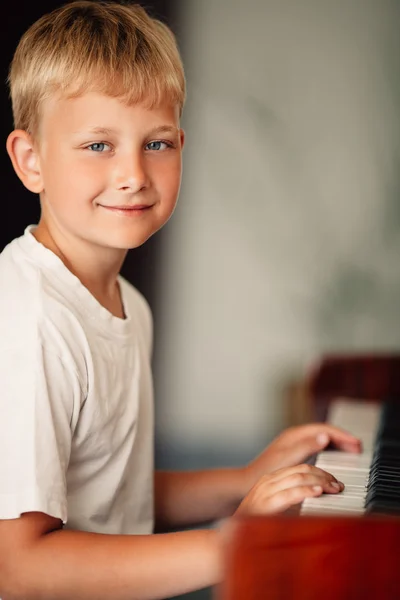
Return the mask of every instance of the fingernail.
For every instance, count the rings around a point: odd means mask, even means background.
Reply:
[[[332,481],[330,485],[336,489],[344,489],[344,484],[341,482]]]
[[[327,434],[323,433],[319,434],[318,433],[317,440],[318,444],[322,445],[326,445],[329,441],[329,438]]]

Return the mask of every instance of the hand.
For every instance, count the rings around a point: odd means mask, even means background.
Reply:
[[[249,490],[263,475],[286,467],[290,467],[304,462],[312,455],[322,451],[330,442],[339,449],[349,452],[361,452],[361,441],[344,430],[325,423],[313,423],[307,425],[291,427],[287,429],[281,434],[254,460],[244,468],[245,489]]]
[[[302,464],[295,467],[285,468],[264,476],[255,484],[239,506],[234,515],[264,515],[282,512],[295,505],[300,504],[306,497],[316,497],[324,493],[338,493],[344,489],[343,483],[338,481],[333,475],[317,467],[306,464]]]

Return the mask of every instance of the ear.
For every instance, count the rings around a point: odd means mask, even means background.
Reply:
[[[32,138],[25,130],[14,130],[8,137],[6,147],[15,171],[17,175],[27,189],[34,193],[40,194],[43,190],[43,185],[40,168],[39,157]]]
[[[181,150],[183,149],[185,142],[185,133],[183,129],[180,129],[179,133],[180,137]]]

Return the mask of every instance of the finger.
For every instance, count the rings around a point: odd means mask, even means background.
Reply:
[[[335,427],[327,425],[323,426],[319,425],[311,430],[307,436],[294,443],[291,450],[291,458],[300,462],[310,456],[322,451],[330,443],[342,450],[350,452],[361,452],[361,441],[352,435]]]
[[[322,487],[318,485],[313,486],[299,486],[282,490],[266,500],[258,512],[265,514],[270,514],[284,511],[303,502],[307,497],[317,497],[321,495],[323,491]]]
[[[334,441],[340,444],[350,444],[359,447],[361,443],[361,440],[349,432],[343,429],[327,423],[311,423],[300,428],[296,432],[296,442],[300,442],[305,439],[320,436],[327,435],[329,439],[324,442]],[[321,436],[321,444],[323,439]]]
[[[316,485],[321,486],[324,492],[333,494],[343,491],[344,485],[342,482],[338,481],[329,474],[323,471],[306,473],[297,472],[276,481],[270,482],[265,482],[264,487],[262,484],[258,491],[259,494],[263,494],[263,486],[265,491],[266,496],[270,497],[284,489]]]
[[[360,452],[362,448],[361,440],[350,433],[344,430],[331,425],[326,425],[322,431],[317,436],[319,443],[326,446],[329,441],[337,447],[343,450],[351,452]]]
[[[290,428],[288,428],[292,430],[292,441],[299,441],[304,438],[311,436],[316,435],[321,432],[331,432],[334,434],[336,433],[344,439],[351,441],[358,440],[358,438],[348,431],[342,428],[337,427],[326,422],[313,422],[305,425]]]
[[[300,464],[292,467],[288,467],[280,469],[261,478],[260,483],[270,485],[286,479],[291,476],[298,474],[319,476],[323,476],[327,481],[338,481],[334,475],[320,468],[313,465],[307,464]]]

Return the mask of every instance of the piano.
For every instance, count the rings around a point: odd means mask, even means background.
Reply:
[[[313,409],[316,419],[328,421],[359,436],[363,442],[363,452],[359,456],[328,448],[315,457],[315,464],[331,472],[345,484],[345,491],[336,495],[324,494],[317,498],[305,499],[296,516],[292,513],[266,517],[248,517],[238,520],[227,554],[224,583],[215,590],[217,600],[368,600],[396,600],[400,598],[400,356],[362,356],[328,357],[313,369],[308,381],[310,398],[314,404]]]
[[[336,495],[323,494],[320,498],[309,498],[304,501],[300,510],[301,515],[345,514],[358,515],[379,513],[400,515],[400,403],[393,400],[383,403],[358,401],[339,397],[333,401],[330,407],[328,422],[342,428],[349,430],[361,439],[364,451],[360,454],[354,454],[329,450],[321,452],[316,458],[315,465],[330,472],[346,485],[344,493]]]

